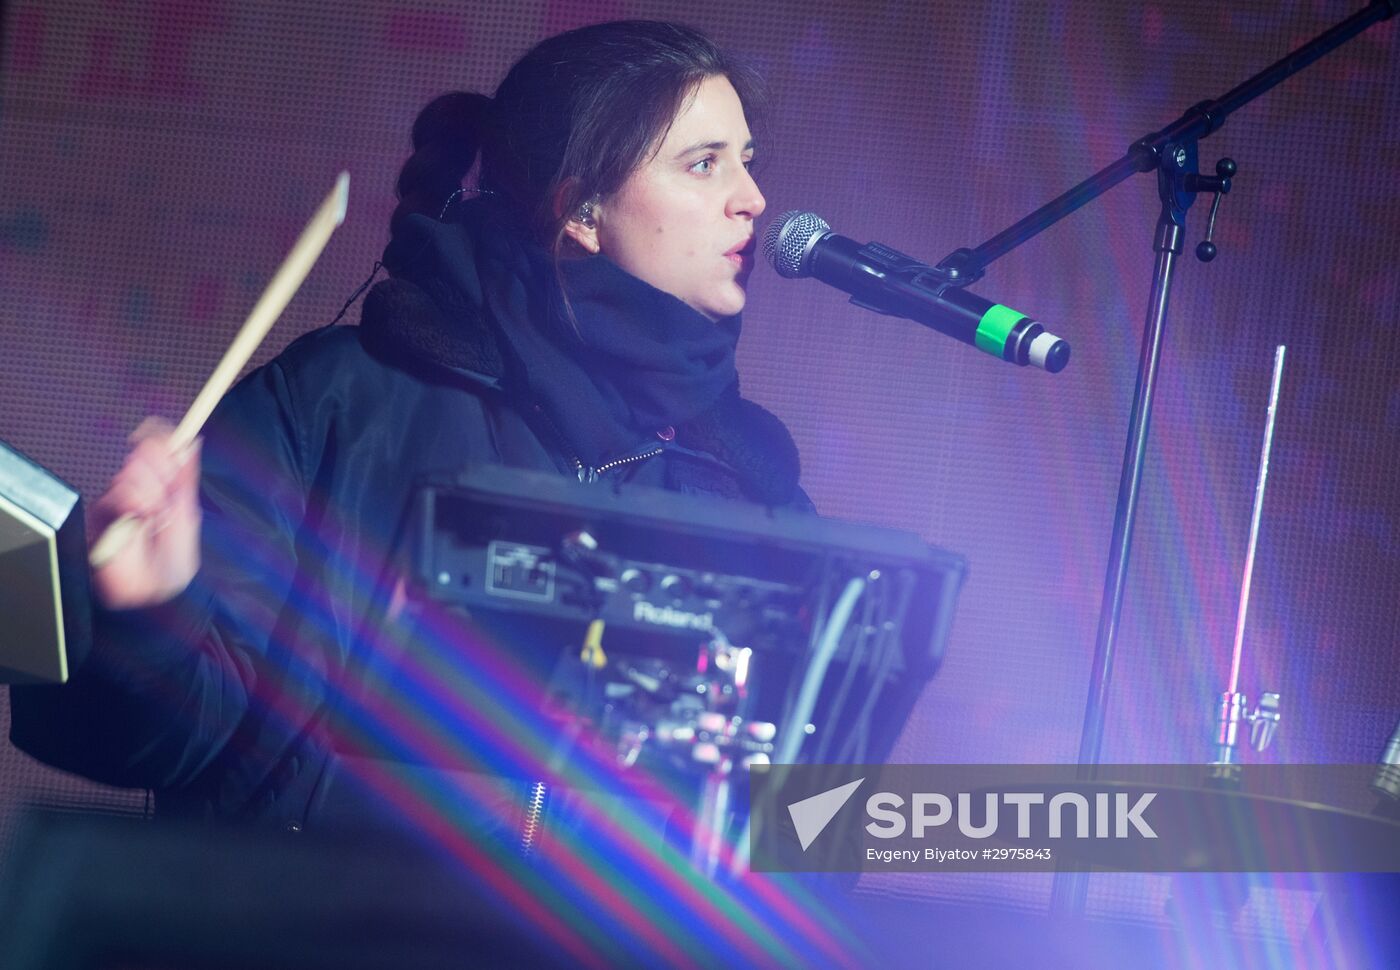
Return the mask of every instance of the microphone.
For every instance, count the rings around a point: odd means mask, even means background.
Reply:
[[[1049,332],[1038,322],[1004,305],[995,304],[950,283],[933,268],[879,243],[861,244],[831,231],[829,224],[815,213],[792,211],[771,222],[763,237],[763,253],[779,275],[787,278],[814,277],[851,295],[853,304],[887,315],[908,318],[1019,366],[1033,365],[1054,374],[1066,367],[1070,354],[1070,344]]]

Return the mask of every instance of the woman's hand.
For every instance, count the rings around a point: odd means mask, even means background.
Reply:
[[[171,441],[173,426],[159,419],[149,417],[132,435],[133,448],[105,492],[93,506],[93,538],[100,536],[111,524],[126,515],[135,518],[141,527],[109,560],[93,570],[93,589],[101,604],[110,609],[130,609],[154,606],[172,599],[187,587],[200,566],[199,444],[173,455]]]

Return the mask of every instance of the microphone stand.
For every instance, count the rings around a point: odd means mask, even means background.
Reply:
[[[1218,130],[1230,114],[1377,23],[1400,13],[1400,0],[1374,0],[1369,5],[1217,99],[1200,102],[1167,127],[1135,142],[1123,157],[976,248],[955,250],[936,269],[953,285],[966,286],[981,278],[987,265],[1136,173],[1156,172],[1162,206],[1153,241],[1156,260],[1121,473],[1078,759],[1081,780],[1094,779],[1100,760],[1112,667],[1162,342],[1176,260],[1182,250],[1186,213],[1200,191],[1214,194],[1207,239],[1195,248],[1198,258],[1208,263],[1217,253],[1209,237],[1222,196],[1229,191],[1236,164],[1225,158],[1216,163],[1216,176],[1200,176],[1198,169],[1198,142]],[[1052,886],[1051,911],[1056,914],[1082,915],[1087,897],[1087,873],[1059,869]]]

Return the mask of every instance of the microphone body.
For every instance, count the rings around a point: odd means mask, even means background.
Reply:
[[[1069,344],[1046,330],[1040,323],[1008,307],[990,301],[952,285],[929,266],[879,243],[862,244],[831,231],[828,224],[813,213],[789,212],[769,225],[763,241],[765,254],[781,277],[793,278],[811,276],[852,295],[852,303],[881,313],[911,319],[999,358],[1022,366],[1033,365],[1055,374],[1069,362]]]

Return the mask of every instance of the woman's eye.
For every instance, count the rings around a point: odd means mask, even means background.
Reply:
[[[701,174],[708,174],[713,171],[716,161],[715,157],[711,156],[702,159],[698,161],[691,166],[691,171]]]

